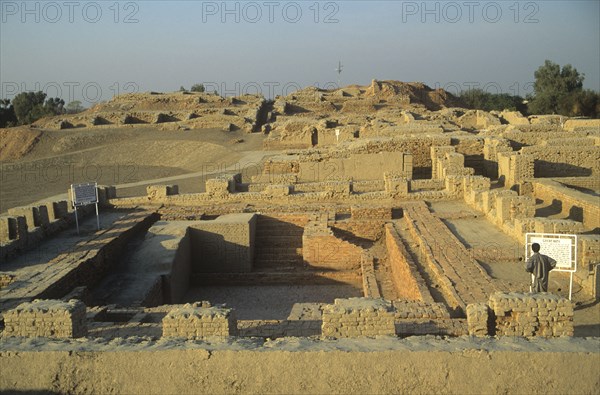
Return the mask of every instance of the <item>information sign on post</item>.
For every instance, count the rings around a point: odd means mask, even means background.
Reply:
[[[532,255],[531,246],[534,242],[540,244],[540,253],[548,256],[552,258],[557,262],[554,271],[570,272],[569,295],[571,301],[572,294],[573,274],[577,269],[577,235],[563,234],[527,233],[525,243],[525,256],[527,260]]]
[[[98,204],[98,197],[97,182],[88,182],[90,183],[72,184],[71,187],[71,191],[73,206],[75,211],[75,215],[77,230],[78,235],[79,233],[79,225],[77,208],[85,205],[95,204],[96,215],[97,223],[97,229],[100,229],[99,217]]]

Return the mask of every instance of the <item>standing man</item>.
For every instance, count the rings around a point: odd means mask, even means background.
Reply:
[[[532,273],[534,278],[533,283],[533,292],[547,292],[549,273],[557,265],[555,260],[545,255],[539,253],[540,249],[540,245],[534,242],[531,246],[533,253],[527,261],[526,267],[526,271]]]

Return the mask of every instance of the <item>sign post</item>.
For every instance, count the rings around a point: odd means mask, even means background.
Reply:
[[[554,271],[570,272],[569,293],[569,301],[572,297],[573,275],[577,268],[577,235],[567,234],[555,234],[533,233],[527,233],[525,243],[525,256],[527,260],[530,257],[531,245],[537,242],[540,246],[540,253],[548,256],[552,258],[557,262]],[[530,285],[530,291],[532,290]]]
[[[80,234],[77,208],[80,206],[83,206],[91,204],[95,204],[96,217],[97,221],[97,229],[100,230],[99,216],[98,205],[98,197],[97,182],[90,183],[74,184],[71,185],[71,189],[73,206],[75,211],[75,216],[78,236]]]

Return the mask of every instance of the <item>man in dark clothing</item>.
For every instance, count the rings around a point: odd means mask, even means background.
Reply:
[[[549,272],[557,266],[555,260],[545,255],[539,253],[540,249],[540,245],[534,242],[531,246],[533,253],[527,261],[526,267],[526,271],[532,273],[534,277],[533,284],[533,292],[547,292]]]

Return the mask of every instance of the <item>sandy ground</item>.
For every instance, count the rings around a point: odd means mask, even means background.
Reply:
[[[380,393],[443,394],[597,394],[599,388],[600,340],[596,338],[584,339],[527,340],[523,339],[475,339],[471,338],[441,339],[430,336],[403,339],[385,338],[367,339],[323,340],[300,338],[285,338],[268,341],[257,339],[194,342],[136,339],[54,341],[44,342],[34,339],[18,343],[13,339],[0,343],[0,360],[3,368],[0,377],[0,391],[50,391],[54,393],[125,393],[129,394],[204,393],[244,394],[249,393],[351,393],[355,394]]]
[[[64,252],[74,248],[76,244],[87,239],[91,239],[97,230],[96,215],[90,215],[80,221],[80,233],[78,236],[75,225],[65,230],[60,232],[51,238],[43,240],[37,248],[19,255],[15,258],[7,262],[2,261],[0,267],[0,271],[15,273],[18,277],[27,275],[26,273],[39,271],[46,266],[48,262]],[[101,229],[107,229],[117,220],[127,215],[128,211],[113,212],[101,212],[99,217]]]
[[[39,137],[39,141],[24,158],[17,160],[7,160],[0,162],[0,213],[12,207],[29,204],[53,196],[64,196],[70,184],[95,180],[100,184],[122,186],[121,197],[145,193],[145,184],[185,180],[183,192],[197,192],[204,187],[202,176],[240,168],[238,160],[245,158],[244,167],[260,168],[260,162],[265,154],[255,154],[261,149],[264,136],[260,134],[247,134],[241,131],[225,132],[217,130],[163,131],[152,127],[138,126],[122,128],[100,128],[44,131]],[[189,174],[183,178],[171,177]]]

